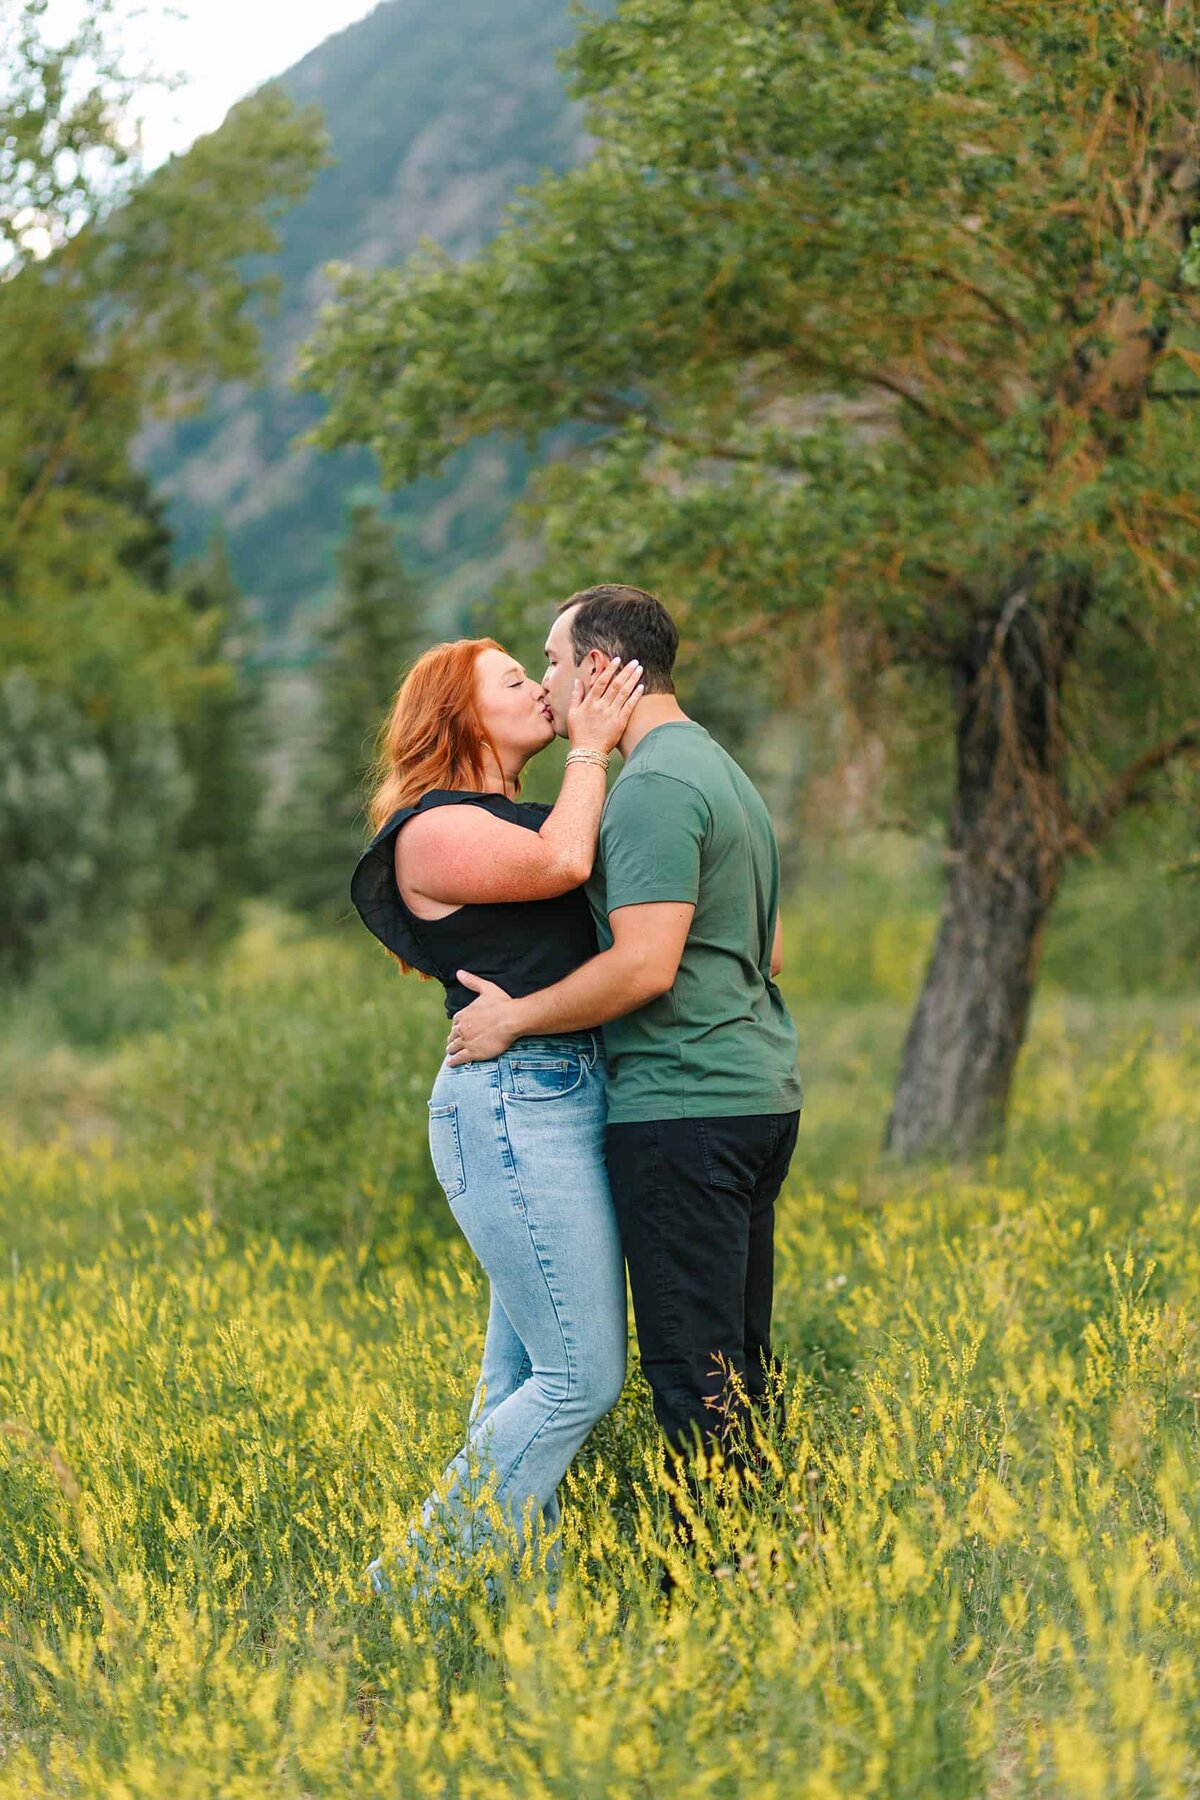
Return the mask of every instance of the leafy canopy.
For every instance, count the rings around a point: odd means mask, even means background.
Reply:
[[[318,442],[369,444],[393,484],[440,469],[452,450],[486,431],[536,438],[566,421],[592,426],[590,456],[557,462],[541,479],[536,510],[554,579],[617,576],[656,584],[710,643],[756,635],[767,648],[828,603],[878,629],[893,656],[929,667],[952,662],[980,617],[991,617],[1014,570],[1087,582],[1100,642],[1107,620],[1194,643],[1200,350],[1200,169],[1196,7],[1089,0],[952,0],[919,8],[814,0],[625,0],[615,18],[589,20],[570,59],[598,146],[588,165],[527,193],[484,254],[460,266],[429,246],[398,271],[337,271],[338,295],[309,345],[304,378],[331,401]]]

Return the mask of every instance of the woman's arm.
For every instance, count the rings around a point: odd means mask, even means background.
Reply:
[[[573,763],[566,768],[558,800],[537,833],[503,821],[475,806],[436,807],[409,820],[396,835],[396,875],[403,892],[450,906],[554,897],[580,885],[591,873],[606,791],[605,770],[597,764]],[[572,705],[567,724],[572,746],[611,750],[619,740],[640,695],[641,667],[635,663],[622,670],[616,658],[599,674],[589,692]]]

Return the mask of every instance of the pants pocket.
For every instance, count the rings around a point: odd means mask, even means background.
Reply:
[[[713,1189],[748,1195],[753,1189],[776,1141],[777,1129],[773,1115],[701,1119],[696,1121],[696,1136],[705,1177]]]
[[[456,1104],[436,1105],[429,1106],[429,1140],[431,1156],[436,1176],[448,1200],[452,1201],[463,1193],[466,1185],[458,1124],[458,1109]]]
[[[583,1079],[585,1066],[581,1056],[573,1053],[559,1058],[509,1056],[506,1060],[511,1082],[511,1092],[505,1094],[505,1099],[537,1102],[565,1097],[578,1089]]]

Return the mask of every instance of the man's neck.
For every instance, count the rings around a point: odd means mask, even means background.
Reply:
[[[660,725],[677,722],[692,722],[680,707],[673,694],[653,694],[642,697],[634,711],[624,733],[617,746],[622,758],[627,759],[640,741],[651,731]]]

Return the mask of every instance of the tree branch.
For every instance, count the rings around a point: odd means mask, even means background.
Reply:
[[[931,423],[942,427],[971,448],[979,450],[989,462],[986,446],[981,438],[953,416],[933,406],[897,377],[880,368],[859,368],[848,362],[843,363],[834,358],[818,358],[807,345],[803,351],[783,352],[786,360],[827,371],[847,382],[877,388],[892,394]]]
[[[774,623],[778,622],[778,616],[766,613],[758,613],[734,626],[725,629],[708,640],[708,647],[727,648],[759,636]]]
[[[1126,806],[1136,799],[1145,780],[1179,757],[1200,750],[1200,719],[1192,721],[1171,737],[1152,747],[1136,759],[1110,785],[1107,791],[1075,826],[1075,849],[1093,848],[1102,840]]]
[[[964,274],[937,264],[924,264],[917,258],[892,258],[919,270],[923,269],[937,279],[950,283],[975,297],[1001,322],[1027,343],[1031,340],[1031,333],[1021,320],[990,293]]]
[[[875,244],[872,248],[872,262],[877,265],[885,263],[927,275],[955,287],[977,300],[1000,322],[1026,342],[1031,341],[1032,334],[1026,324],[998,298],[969,275],[960,270],[935,261],[931,262],[911,253],[884,249]],[[806,226],[802,240],[803,248],[832,249],[840,255],[845,251],[844,239],[835,235],[825,235]],[[732,221],[736,215],[738,200],[735,196],[699,205],[696,210],[713,214],[726,221]],[[971,241],[973,249],[977,248],[978,240],[973,234]]]
[[[580,416],[583,422],[618,427],[636,418],[656,440],[715,459],[742,462],[754,465],[786,469],[791,465],[767,458],[752,450],[693,438],[659,425],[633,406],[622,407],[607,401],[586,402]]]
[[[19,538],[29,524],[51,486],[73,446],[79,430],[87,416],[91,396],[85,392],[73,407],[58,442],[46,456],[38,475],[16,510],[12,524],[12,535]]]

